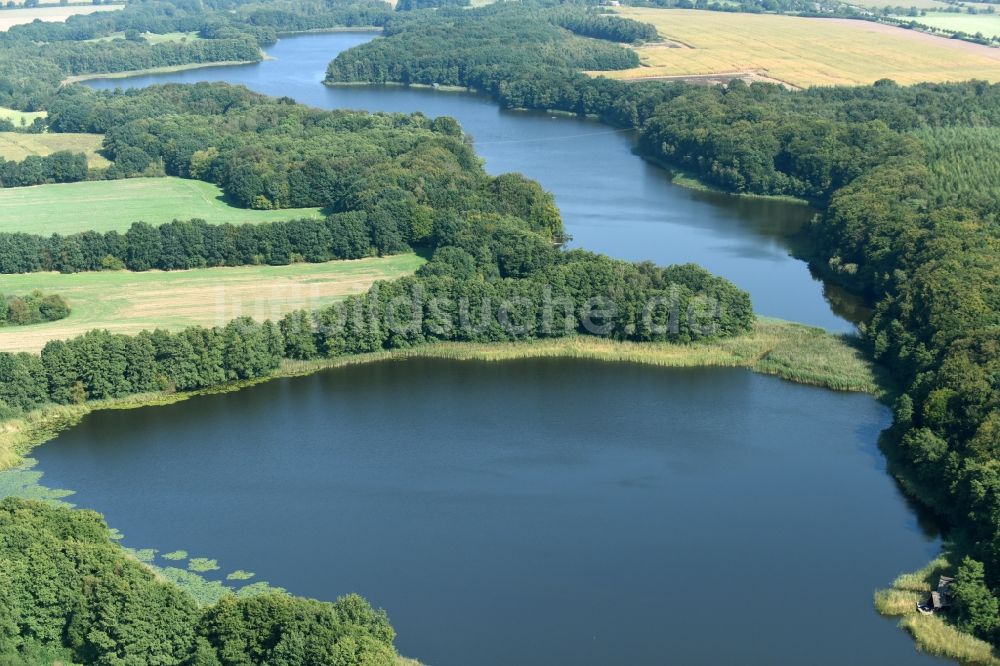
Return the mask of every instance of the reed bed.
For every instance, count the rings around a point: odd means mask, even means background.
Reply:
[[[231,383],[197,392],[139,394],[117,399],[88,402],[80,405],[51,405],[23,416],[0,423],[0,470],[16,466],[33,447],[48,440],[92,411],[107,409],[127,409],[173,403],[200,395],[233,391],[275,378],[307,375],[321,370],[363,363],[414,358],[438,358],[465,361],[504,361],[535,358],[567,358],[636,363],[666,367],[720,367],[743,368],[797,382],[836,390],[866,392],[882,397],[885,384],[874,366],[864,356],[851,338],[830,334],[820,329],[775,319],[759,319],[751,333],[733,338],[688,344],[622,342],[601,338],[580,336],[519,342],[491,343],[444,342],[427,344],[412,348],[309,361],[286,361],[272,376],[249,381]]]
[[[938,578],[951,572],[950,562],[945,555],[940,555],[918,571],[900,575],[894,581],[891,588],[877,591],[874,597],[876,611],[885,616],[901,617],[899,625],[912,635],[919,649],[930,654],[956,660],[961,663],[988,666],[1000,666],[1000,659],[988,643],[961,631],[938,615],[922,615],[916,609],[916,604],[927,597],[931,590],[937,586]]]

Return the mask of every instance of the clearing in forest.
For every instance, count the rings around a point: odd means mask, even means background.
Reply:
[[[47,116],[47,112],[43,111],[33,112],[26,112],[0,107],[0,121],[8,120],[16,126],[31,125],[36,118],[43,118]]]

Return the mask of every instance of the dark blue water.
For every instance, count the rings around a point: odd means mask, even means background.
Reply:
[[[306,34],[283,39],[267,53],[275,59],[252,65],[206,68],[156,75],[88,82],[96,88],[137,87],[169,82],[228,81],[274,96],[287,96],[316,107],[447,115],[457,118],[472,138],[490,173],[521,172],[538,181],[554,195],[576,246],[631,260],[651,260],[662,264],[696,262],[751,292],[757,312],[840,331],[853,330],[852,321],[861,316],[856,299],[813,278],[806,264],[788,254],[797,231],[815,212],[803,205],[692,191],[669,183],[668,173],[634,156],[632,134],[584,119],[502,110],[484,96],[397,87],[344,86],[331,88],[321,85],[328,62],[341,51],[374,38],[368,33]]]
[[[835,393],[733,370],[680,370],[574,361],[527,361],[498,364],[411,360],[353,367],[159,408],[97,413],[36,452],[47,485],[77,489],[73,502],[100,510],[133,547],[179,548],[220,561],[223,573],[240,567],[298,594],[327,599],[355,590],[390,611],[401,651],[435,666],[726,664],[909,664],[935,661],[914,651],[910,638],[872,610],[871,594],[902,570],[924,565],[938,550],[886,473],[875,443],[890,414],[870,396]],[[621,257],[669,263],[695,261],[749,289],[759,312],[845,331],[851,327],[829,305],[854,306],[811,277],[804,263],[788,256],[795,232],[812,213],[802,206],[697,193],[670,185],[664,173],[631,154],[631,136],[585,120],[501,111],[484,97],[401,88],[321,87],[324,65],[341,50],[372,37],[349,33],[283,38],[264,63],[103,82],[95,86],[138,85],[169,81],[226,80],[314,105],[454,115],[473,136],[490,172],[522,171],[554,192],[577,245]]]
[[[326,599],[355,590],[389,610],[401,651],[435,666],[726,664],[891,664],[931,662],[915,652],[910,638],[872,610],[872,593],[906,567],[917,568],[933,557],[938,543],[924,534],[886,473],[874,443],[888,411],[864,394],[839,394],[734,370],[682,370],[567,360],[488,363],[427,360],[357,366],[159,408],[97,413],[36,451],[47,485],[78,489],[71,501],[101,510],[132,546],[187,549],[192,556],[218,557],[223,573],[242,567],[294,593]]]

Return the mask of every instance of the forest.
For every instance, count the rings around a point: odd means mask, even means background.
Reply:
[[[654,25],[607,14],[600,14],[593,11],[585,12],[578,10],[563,10],[555,12],[552,17],[552,21],[557,25],[578,35],[615,42],[630,43],[645,41],[654,41],[659,37]]]
[[[199,606],[193,598],[126,553],[113,539],[101,516],[93,512],[52,506],[36,501],[8,498],[0,500],[0,586],[4,592],[0,608],[0,662],[7,664],[80,663],[100,665],[125,664],[186,664],[192,666],[241,666],[254,663],[293,666],[304,664],[388,666],[395,665],[394,632],[385,615],[354,594],[328,603],[273,592],[250,596],[228,595],[212,605]]]
[[[87,232],[71,235],[0,234],[0,268],[3,272],[178,269],[212,266],[325,261],[418,250],[431,258],[415,277],[377,285],[369,292],[317,313],[297,313],[279,322],[235,321],[223,328],[149,333],[131,337],[96,331],[72,340],[52,342],[38,355],[6,354],[0,372],[0,405],[8,413],[20,413],[51,403],[69,404],[160,390],[190,390],[267,375],[285,358],[305,359],[404,347],[432,340],[496,341],[595,333],[619,339],[686,341],[736,335],[750,330],[754,317],[748,294],[695,266],[659,267],[614,260],[578,250],[562,251],[565,232],[552,196],[519,174],[487,175],[457,123],[449,118],[316,110],[221,83],[163,87],[124,92],[60,91],[49,108],[51,130],[106,132],[105,146],[119,168],[156,161],[167,173],[216,181],[246,207],[317,205],[331,212],[324,221],[302,220],[255,225],[213,225],[198,220],[153,226],[138,222],[124,234]]]
[[[635,265],[580,251],[562,253],[552,250],[532,266],[527,257],[498,254],[499,262],[482,265],[463,245],[480,254],[490,253],[468,226],[449,229],[457,245],[443,245],[415,277],[376,285],[366,294],[353,297],[317,312],[292,312],[277,323],[239,318],[220,328],[190,328],[175,334],[160,330],[129,336],[95,330],[68,341],[51,340],[39,354],[0,352],[0,417],[8,418],[48,404],[74,404],[155,391],[188,391],[267,376],[286,358],[304,360],[403,348],[435,340],[490,342],[593,334],[619,339],[689,341],[733,336],[749,331],[754,319],[749,297],[730,283],[694,265],[660,268],[647,264]],[[544,255],[546,246],[538,242],[534,251]]]
[[[417,249],[431,259],[416,275],[316,312],[299,311],[273,323],[239,319],[225,326],[125,336],[98,331],[48,345],[41,354],[0,354],[0,419],[50,404],[71,404],[151,391],[186,391],[265,376],[286,359],[308,359],[405,347],[431,340],[495,341],[594,333],[619,339],[685,341],[740,334],[753,324],[749,295],[695,266],[659,268],[559,248],[566,236],[551,197],[520,176],[487,176],[456,122],[419,116],[322,112],[225,85],[166,86],[122,93],[99,93],[59,83],[69,75],[257,57],[279,32],[343,25],[383,25],[386,37],[341,54],[329,66],[327,82],[393,82],[454,85],[480,89],[508,108],[549,109],[595,116],[614,126],[637,129],[640,152],[725,191],[806,198],[822,209],[809,230],[813,268],[872,300],[876,314],[861,330],[870,354],[891,369],[902,389],[893,406],[894,422],[881,441],[894,473],[961,536],[963,561],[953,622],[1000,646],[1000,236],[995,193],[1000,161],[990,129],[1000,123],[1000,86],[977,82],[900,87],[893,83],[794,92],[764,84],[706,88],[681,83],[612,81],[578,72],[635,67],[639,59],[623,43],[654,38],[645,25],[544,4],[499,5],[478,9],[439,8],[393,12],[376,2],[166,2],[147,0],[110,13],[15,28],[0,37],[0,105],[26,110],[46,109],[48,131],[104,133],[117,178],[152,170],[217,183],[235,202],[251,208],[324,207],[323,223],[276,223],[254,227],[179,221],[158,227],[138,224],[124,234],[0,235],[0,264],[5,272],[173,268],[328,260]],[[97,517],[7,499],[0,506],[0,547],[14,564],[0,572],[13,601],[0,604],[0,654],[91,660],[97,663],[303,663],[382,664],[392,652],[388,622],[357,598],[331,605],[291,598],[231,599],[201,610],[114,549]],[[0,179],[6,187],[89,177],[76,155],[0,164]],[[199,41],[155,46],[134,41],[82,42],[128,30],[198,32]],[[149,624],[124,622],[140,607],[151,607]],[[169,628],[169,641],[149,637]],[[290,636],[264,646],[264,636]]]
[[[38,355],[0,353],[0,406],[10,415],[52,403],[70,404],[152,391],[190,390],[267,375],[285,358],[306,359],[405,347],[431,340],[497,341],[591,333],[620,339],[691,341],[748,332],[754,319],[748,294],[695,266],[659,267],[614,260],[582,251],[559,249],[565,235],[553,197],[519,174],[488,176],[455,121],[413,115],[321,112],[220,84],[153,88],[135,92],[74,94],[71,103],[52,105],[52,126],[70,124],[67,108],[84,127],[108,131],[108,143],[119,157],[133,149],[185,176],[216,174],[229,187],[236,168],[257,170],[258,184],[243,200],[270,193],[279,203],[305,201],[334,210],[324,221],[305,220],[257,225],[211,225],[203,221],[175,222],[156,227],[136,222],[126,234],[89,232],[66,237],[7,234],[0,236],[0,263],[6,272],[165,269],[354,258],[417,249],[431,257],[414,278],[377,285],[369,292],[317,313],[294,313],[275,323],[238,319],[222,329],[190,329],[177,334],[158,331],[131,337],[96,331],[69,341],[53,341]],[[223,136],[218,127],[257,127],[256,141],[237,132]],[[223,151],[206,149],[218,141]]]
[[[43,294],[39,290],[23,296],[0,295],[0,327],[27,325],[60,320],[70,315],[70,309],[64,298],[57,294]]]
[[[600,31],[594,16],[547,9],[513,10],[506,5],[498,4],[475,10],[442,8],[433,12],[403,12],[390,17],[384,27],[386,39],[374,40],[358,50],[353,49],[342,54],[330,66],[327,82],[415,83],[463,86],[483,90],[493,90],[492,83],[517,77],[529,80],[540,71],[611,70],[638,67],[639,60],[635,52],[614,43],[581,37],[560,26],[559,22],[577,25],[580,30]],[[645,35],[653,27],[622,19],[615,26],[630,26],[629,35]],[[527,48],[510,49],[512,43],[524,44]],[[401,51],[406,51],[406,57],[397,58]],[[623,29],[619,27],[615,34],[620,37]]]
[[[626,83],[581,75],[572,58],[548,58],[555,39],[571,45],[576,36],[548,32],[538,41],[521,40],[517,50],[498,55],[496,45],[513,40],[518,25],[546,21],[550,8],[527,5],[456,11],[441,9],[434,16],[392,18],[386,27],[386,37],[340,54],[328,67],[328,81],[392,81],[461,85],[483,90],[507,108],[549,109],[596,116],[612,125],[638,129],[640,152],[725,191],[806,198],[824,210],[811,226],[813,267],[876,303],[876,316],[862,328],[871,355],[891,368],[903,389],[895,405],[895,423],[881,439],[894,471],[924,503],[961,533],[970,560],[965,573],[985,564],[977,583],[962,587],[954,620],[958,626],[1000,646],[1000,320],[1000,227],[995,192],[998,163],[994,134],[983,140],[1000,119],[1000,86],[981,82],[900,86],[887,80],[863,87],[816,88],[797,93],[766,84],[706,88],[679,83],[651,82]],[[460,53],[474,66],[453,67],[452,53]]]

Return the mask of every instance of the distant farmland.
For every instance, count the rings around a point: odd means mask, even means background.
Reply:
[[[987,37],[1000,36],[1000,15],[983,13],[973,14],[967,14],[936,12],[930,12],[923,16],[916,17],[898,16],[902,20],[911,21],[931,27],[954,32],[963,32],[973,35],[980,33]]]
[[[92,230],[103,232],[112,230],[125,231],[133,222],[140,221],[157,224],[183,219],[201,218],[213,224],[275,221],[322,216],[318,208],[261,211],[237,208],[223,201],[222,192],[217,186],[200,181],[176,178],[143,178],[136,179],[86,182],[0,189],[0,232],[23,232],[47,235],[54,233],[66,234]]]
[[[643,67],[618,72],[594,73],[610,77],[632,79],[723,74],[732,78],[770,78],[795,86],[868,84],[882,78],[890,78],[902,84],[977,79],[1000,81],[1000,50],[866,21],[669,9],[622,8],[619,12],[626,17],[654,24],[665,43],[647,45],[637,48]]]
[[[80,14],[88,14],[100,11],[111,11],[120,9],[125,5],[105,5],[97,6],[89,4],[75,4],[63,6],[43,6],[34,8],[12,9],[5,9],[0,12],[0,32],[6,31],[13,26],[30,23],[37,19],[48,22],[64,22],[70,16]]]
[[[222,325],[239,316],[276,319],[295,308],[315,309],[368,289],[375,280],[391,280],[414,272],[424,262],[413,253],[388,257],[275,267],[261,266],[204,269],[164,272],[92,272],[71,274],[41,273],[2,276],[2,287],[5,294],[24,294],[36,289],[65,296],[72,310],[67,319],[38,325],[0,328],[0,351],[39,351],[48,340],[70,338],[96,328],[131,334],[157,328],[177,330],[193,325]]]
[[[43,156],[60,151],[67,151],[86,154],[89,167],[97,168],[109,166],[110,162],[96,152],[102,147],[103,134],[50,133],[38,134],[15,132],[0,132],[0,158],[19,162],[30,155]]]

